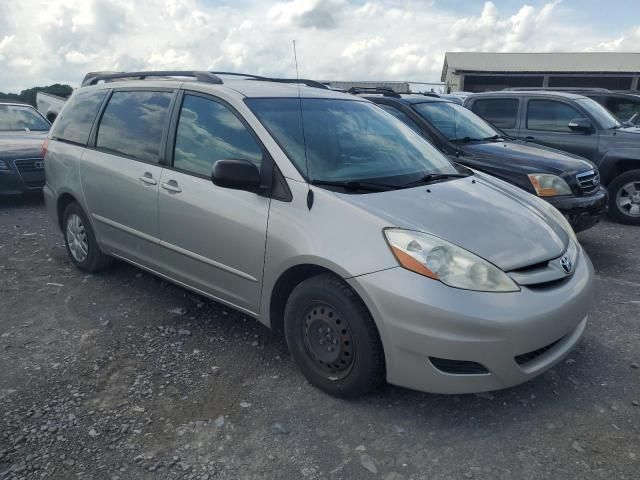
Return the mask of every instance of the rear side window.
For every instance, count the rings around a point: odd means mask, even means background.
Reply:
[[[516,125],[516,120],[518,112],[518,99],[479,99],[474,102],[472,106],[472,111],[494,125],[499,128],[514,128]]]
[[[96,147],[118,154],[122,154],[142,161],[155,163],[159,162],[163,128],[168,118],[168,111],[172,96],[172,92],[124,91],[115,91],[111,97],[102,117],[98,130],[96,142]]]
[[[57,121],[52,132],[52,137],[56,139],[63,140],[84,145],[87,143],[92,126],[99,109],[107,93],[107,90],[94,90],[84,91],[80,90],[69,99]]]
[[[217,160],[226,159],[237,159],[248,160],[260,167],[262,159],[262,149],[252,135],[234,113],[221,103],[201,97],[189,95],[185,95],[180,115],[176,137],[174,161],[174,167],[187,172],[210,177],[213,165]]]
[[[555,101],[547,100],[530,100],[528,104],[527,121],[527,128],[534,130],[556,131],[563,132],[571,132],[568,126],[569,122],[576,118],[584,116],[574,108],[567,104]]]

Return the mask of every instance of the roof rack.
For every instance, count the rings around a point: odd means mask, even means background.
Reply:
[[[249,80],[254,80],[281,83],[299,83],[311,87],[325,89],[329,89],[329,87],[317,81],[308,79],[273,78],[250,74],[235,72],[213,71],[150,71],[128,72],[120,72],[106,71],[104,72],[91,72],[86,75],[82,83],[82,87],[98,84],[101,80],[105,82],[124,79],[136,79],[143,80],[149,77],[193,77],[196,81],[213,84],[223,84],[223,80],[218,75],[245,77]]]
[[[567,93],[576,92],[593,92],[608,93],[612,91],[606,88],[592,87],[509,87],[502,89],[508,91],[552,91],[569,92]]]
[[[201,82],[215,84],[223,84],[222,80],[216,75],[210,72],[202,71],[141,71],[139,72],[91,72],[86,75],[82,83],[82,87],[98,84],[101,80],[105,82],[127,78],[144,80],[149,77],[192,77]]]
[[[391,97],[401,98],[400,94],[392,89],[387,87],[352,87],[347,90],[347,93],[354,94],[380,94]]]
[[[264,77],[264,76],[234,72],[215,71],[210,73],[217,75],[223,75],[245,77],[250,80],[264,81],[280,83],[299,83],[311,87],[325,89],[329,89],[328,86],[317,81],[308,79],[284,78]]]

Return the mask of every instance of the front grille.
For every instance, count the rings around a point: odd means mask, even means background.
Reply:
[[[40,165],[42,165],[43,160],[40,158],[36,158],[34,159],[21,159],[15,161],[15,165],[20,173],[26,173],[43,172],[43,167],[41,166],[37,166],[36,161]]]
[[[600,183],[600,177],[598,172],[594,170],[586,172],[576,175],[576,179],[580,187],[583,194],[589,194],[593,193],[598,190]]]
[[[445,373],[462,375],[463,374],[470,375],[468,374],[474,375],[487,374],[490,372],[482,365],[472,361],[463,361],[446,359],[434,357],[429,357],[430,362],[439,370]]]
[[[536,359],[551,349],[563,339],[559,339],[554,342],[546,346],[542,347],[538,349],[515,357],[515,360],[518,365],[522,366]]]

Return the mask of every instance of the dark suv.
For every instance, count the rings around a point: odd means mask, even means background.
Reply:
[[[457,103],[446,100],[434,94],[420,95],[399,94],[389,90],[374,90],[352,89],[350,93],[359,93],[401,120],[428,140],[457,163],[488,173],[517,186],[548,201],[567,217],[575,231],[582,231],[596,224],[606,211],[608,200],[607,190],[600,186],[597,168],[589,162],[574,155],[508,138],[479,117]]]
[[[35,192],[41,192],[45,182],[45,176],[42,158],[42,146],[50,126],[49,122],[30,105],[0,102],[0,195],[11,195]]]
[[[600,104],[586,96],[564,92],[538,91],[500,91],[474,94],[465,101],[465,106],[511,136],[573,153],[591,160],[599,167],[602,183],[607,186],[610,194],[609,213],[612,218],[623,223],[640,225],[640,128],[623,126],[613,115]]]

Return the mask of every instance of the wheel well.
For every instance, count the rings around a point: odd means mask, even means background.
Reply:
[[[311,264],[305,264],[292,267],[282,274],[277,281],[272,291],[269,313],[271,329],[278,334],[284,333],[284,313],[287,301],[291,293],[295,287],[305,280],[314,276],[325,273],[335,273],[330,270],[320,266]]]
[[[636,169],[640,169],[640,161],[631,159],[623,159],[616,162],[614,171],[614,175],[610,178],[608,183],[610,183],[618,176],[627,171]]]
[[[72,195],[68,193],[64,193],[58,198],[57,203],[57,214],[58,224],[61,230],[64,228],[62,224],[63,220],[63,215],[65,210],[69,204],[76,201],[76,200]]]

